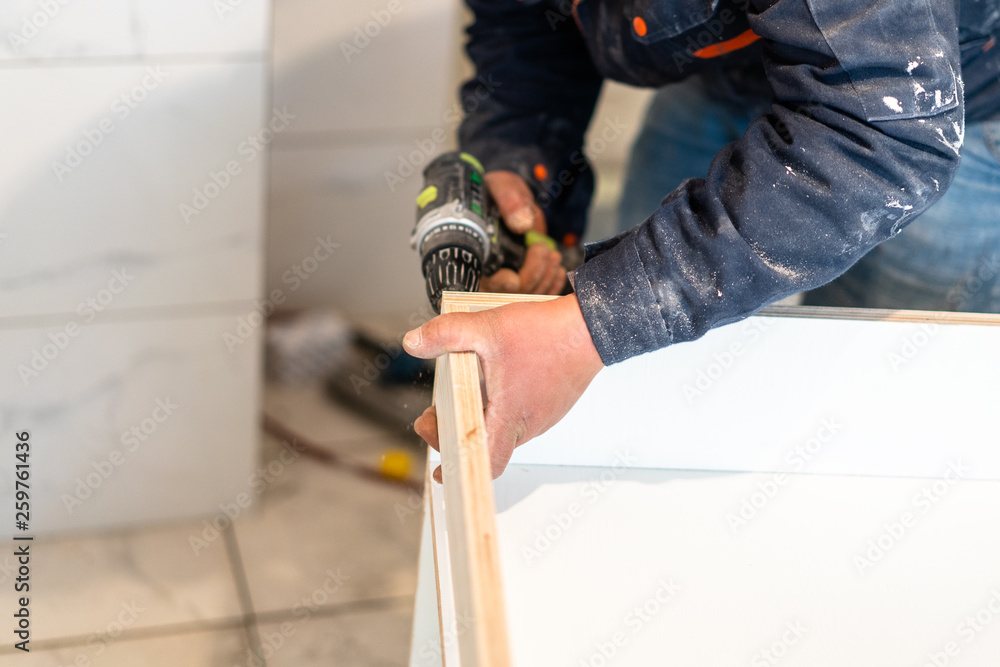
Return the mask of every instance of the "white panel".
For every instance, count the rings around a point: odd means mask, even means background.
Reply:
[[[418,568],[418,580],[414,606],[414,612],[409,666],[414,667],[442,667],[440,626],[438,616],[437,590],[434,549],[430,508],[430,489],[424,492],[424,512],[422,527]]]
[[[275,5],[274,32],[274,103],[302,109],[302,118],[294,132],[373,130],[367,140],[379,141],[378,131],[393,128],[444,125],[444,112],[458,102],[453,76],[462,47],[456,39],[459,3],[448,0],[369,0],[332,4],[323,0],[283,0]]]
[[[426,492],[430,494],[430,506],[433,513],[432,524],[434,533],[433,544],[436,559],[439,611],[439,628],[441,643],[438,653],[445,667],[454,667],[460,665],[459,644],[462,640],[454,600],[454,586],[446,526],[447,522],[444,501],[444,489],[442,485],[432,480]],[[435,461],[431,465],[432,470],[439,461]],[[467,627],[463,622],[463,630]]]
[[[514,451],[513,464],[610,465],[622,451],[630,452],[629,466],[705,470],[770,471],[939,477],[956,461],[968,467],[968,479],[1000,479],[1000,447],[996,447],[995,418],[1000,385],[1000,327],[897,322],[758,317],[711,331],[701,340],[670,347],[604,369],[569,414],[548,432]]]
[[[409,247],[409,237],[415,221],[415,198],[423,182],[420,166],[392,191],[386,182],[385,172],[397,170],[400,159],[416,149],[411,145],[402,144],[374,147],[278,151],[271,156],[271,186],[269,202],[268,290],[280,289],[287,293],[289,307],[332,306],[355,312],[426,313],[429,309],[417,253]],[[340,245],[331,261],[320,264],[307,280],[297,280],[293,272],[316,244],[317,237],[327,238]]]
[[[273,116],[261,106],[267,69],[264,64],[143,65],[0,70],[0,88],[19,92],[0,98],[0,125],[8,129],[4,159],[0,164],[0,214],[7,236],[0,244],[0,298],[3,316],[74,311],[89,298],[97,298],[123,267],[134,279],[104,306],[112,309],[252,298],[259,292],[265,153],[248,142]],[[204,209],[185,220],[181,204]],[[196,201],[195,191],[216,196]],[[225,174],[228,163],[236,175]]]
[[[1000,651],[996,611],[1000,605],[996,563],[1000,561],[1000,527],[991,510],[1000,504],[1000,482],[941,482],[946,490],[933,502],[915,500],[938,487],[926,480],[792,474],[746,523],[734,529],[729,516],[740,511],[741,503],[772,481],[773,475],[526,466],[514,466],[497,481],[499,544],[503,566],[514,665],[695,665],[730,666],[789,664],[821,667],[943,664],[992,665]]]
[[[248,482],[257,456],[260,329],[230,353],[222,336],[237,331],[236,313],[209,318],[151,321],[139,323],[93,324],[70,336],[55,329],[0,329],[0,369],[0,433],[5,434],[3,470],[12,470],[14,432],[31,431],[32,529],[39,532],[77,530],[219,513],[220,503],[233,503],[241,492],[254,493]],[[13,475],[0,477],[0,503],[13,508]],[[39,368],[38,374],[21,377],[20,366]],[[7,522],[1,532],[7,536],[14,528]]]
[[[5,0],[0,6],[0,60],[51,58],[81,58],[107,56],[154,56],[168,54],[217,54],[259,52],[266,50],[270,7],[268,0],[174,0],[170,2],[159,0],[89,0],[82,2],[71,0]]]

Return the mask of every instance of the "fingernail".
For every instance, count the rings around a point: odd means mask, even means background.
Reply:
[[[403,343],[406,348],[413,350],[420,346],[422,339],[422,333],[420,328],[417,328],[408,332],[403,339]]]
[[[515,231],[520,232],[526,232],[532,228],[534,220],[534,213],[530,206],[526,206],[515,211],[511,216],[510,222]]]

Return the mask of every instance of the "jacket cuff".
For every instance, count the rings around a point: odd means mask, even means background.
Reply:
[[[634,237],[634,230],[587,246],[587,260],[576,272],[574,281],[577,298],[594,343],[605,365],[610,365],[640,354],[664,347],[672,343],[674,339],[665,324],[660,306],[640,259]]]

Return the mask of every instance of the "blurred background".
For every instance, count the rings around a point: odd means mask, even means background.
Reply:
[[[5,0],[0,6],[0,122],[6,156],[0,163],[0,504],[5,509],[0,537],[9,546],[14,535],[31,535],[31,653],[20,652],[10,631],[0,639],[0,663],[29,665],[432,665],[440,647],[411,645],[422,514],[423,450],[409,423],[430,402],[428,369],[399,353],[402,334],[431,316],[416,255],[408,244],[424,164],[454,146],[458,83],[471,72],[462,49],[468,16],[458,0],[359,0],[333,4],[316,0]],[[586,148],[599,176],[588,235],[591,240],[611,234],[622,170],[649,93],[611,85],[605,88]],[[30,433],[30,518],[22,528],[15,521],[15,433]],[[0,555],[0,605],[6,618],[14,610],[17,569],[13,546]],[[609,122],[626,131],[598,137]]]

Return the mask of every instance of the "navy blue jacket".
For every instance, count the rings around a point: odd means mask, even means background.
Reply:
[[[944,193],[957,167],[966,122],[1000,116],[1000,0],[577,0],[466,0],[475,13],[467,48],[478,75],[463,86],[462,97],[467,114],[459,131],[461,146],[478,157],[488,170],[507,169],[522,174],[535,190],[555,237],[581,233],[594,179],[580,146],[604,77],[639,86],[659,86],[699,73],[757,68],[772,100],[772,112],[755,120],[742,138],[717,154],[706,177],[685,180],[651,217],[629,231],[587,247],[587,261],[575,274],[575,289],[591,334],[605,364],[703,335],[708,329],[744,318],[771,302],[833,280],[877,244],[895,235]]]

